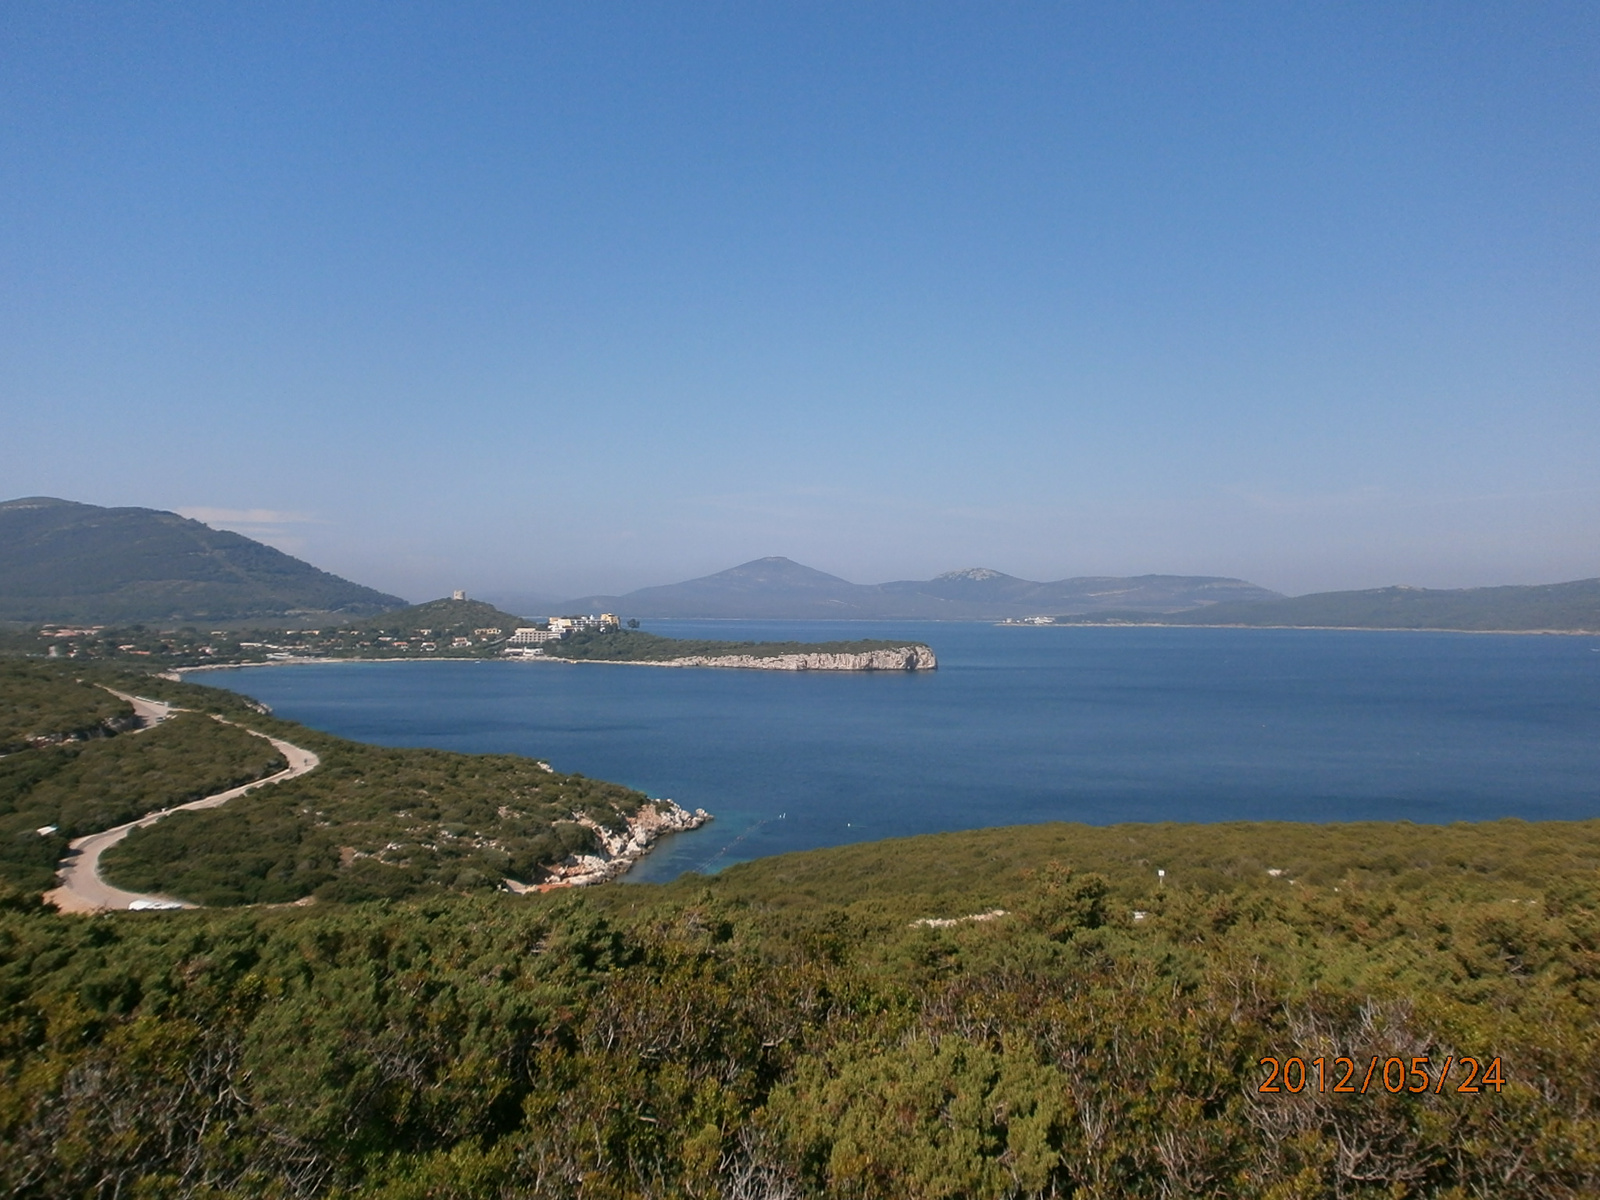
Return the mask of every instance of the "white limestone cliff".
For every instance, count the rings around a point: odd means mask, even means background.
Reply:
[[[599,854],[573,855],[550,869],[550,876],[544,884],[533,887],[508,879],[504,881],[510,890],[520,893],[557,887],[586,886],[607,881],[623,874],[646,853],[663,834],[696,829],[714,818],[704,809],[687,810],[670,799],[649,801],[628,819],[622,832],[608,829],[585,814],[574,814],[575,821],[593,831],[600,846]]]
[[[929,647],[917,643],[904,646],[861,653],[803,653],[769,656],[740,655],[696,656],[636,664],[665,667],[718,667],[794,671],[820,670],[831,671],[908,671],[937,669],[937,660]]]

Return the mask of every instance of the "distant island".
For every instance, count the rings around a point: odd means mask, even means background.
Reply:
[[[1159,624],[1163,625],[1419,630],[1478,632],[1537,632],[1600,633],[1600,578],[1556,584],[1449,589],[1401,587],[1319,593],[1247,604],[1229,603],[1183,612],[1156,614],[1116,609],[1033,619],[1037,624]]]
[[[565,602],[564,607],[579,611],[612,611],[645,618],[921,620],[994,620],[1040,613],[1062,613],[1114,608],[1161,613],[1229,602],[1248,602],[1282,598],[1280,594],[1239,579],[1205,576],[1151,575],[1132,577],[1080,577],[1041,583],[978,567],[947,572],[931,580],[859,585],[782,557],[766,557],[709,576],[680,583],[636,590],[620,596],[587,596]]]

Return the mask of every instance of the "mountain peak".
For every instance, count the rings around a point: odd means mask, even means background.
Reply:
[[[819,584],[836,585],[848,587],[855,586],[837,577],[781,556],[770,556],[747,562],[692,583],[699,583],[712,580],[727,581],[741,581],[760,585],[778,583],[788,586],[815,586]]]
[[[20,498],[0,503],[0,511],[14,511],[74,507],[90,507],[79,503],[52,497],[37,496]]]
[[[1000,572],[987,568],[975,568],[958,569],[935,576],[938,581],[949,581],[966,580],[980,582],[995,579],[1007,579],[1014,578]]]

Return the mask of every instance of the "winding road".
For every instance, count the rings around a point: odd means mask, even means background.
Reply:
[[[99,857],[135,829],[151,825],[175,812],[215,808],[254,789],[305,775],[320,764],[317,754],[276,738],[247,729],[246,731],[269,741],[288,763],[286,769],[268,777],[206,797],[154,813],[111,829],[74,839],[59,868],[60,886],[44,894],[44,899],[63,913],[88,913],[109,910],[193,908],[193,903],[166,896],[132,893],[112,886],[100,876]],[[184,711],[165,703],[118,693],[113,693],[130,703],[144,723],[139,733],[167,719],[174,711]]]

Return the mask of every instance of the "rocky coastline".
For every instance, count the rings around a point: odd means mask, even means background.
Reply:
[[[593,663],[636,666],[685,668],[708,667],[792,671],[852,671],[856,672],[937,670],[938,664],[933,650],[924,644],[907,645],[858,653],[800,653],[776,655],[701,655],[662,660],[587,658],[569,659],[535,650],[525,654],[507,655],[499,661]],[[267,661],[223,662],[173,667],[158,676],[178,683],[189,673],[243,668],[356,662],[419,663],[450,661],[490,661],[482,658],[441,653],[417,658],[365,658],[355,655],[339,657],[289,657]]]
[[[622,832],[608,829],[584,814],[575,814],[573,820],[593,831],[600,848],[597,854],[572,855],[549,869],[549,877],[541,884],[529,885],[508,878],[504,881],[507,889],[520,894],[602,883],[622,875],[647,853],[662,835],[696,829],[713,820],[712,815],[703,809],[688,810],[669,799],[649,801],[628,819]]]
[[[629,665],[684,668],[691,667],[710,667],[794,671],[898,671],[937,670],[937,660],[930,647],[920,644],[908,644],[904,646],[858,653],[801,653],[763,656],[742,654],[730,655],[692,656],[659,661],[586,659],[582,660],[565,660],[553,655],[546,661],[614,662]]]

